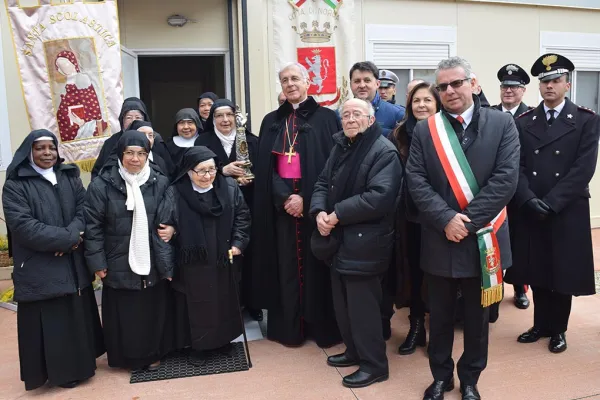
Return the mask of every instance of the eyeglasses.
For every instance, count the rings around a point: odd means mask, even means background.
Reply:
[[[202,176],[206,176],[206,174],[210,174],[208,175],[212,176],[216,175],[217,171],[217,169],[215,168],[208,168],[210,169],[206,169],[198,170],[198,171],[193,169],[191,170],[199,176],[202,177]]]
[[[344,113],[342,116],[342,120],[344,121],[353,120],[357,120],[363,117],[369,117],[369,115],[360,113],[361,112],[355,112],[351,113]]]
[[[500,86],[501,90],[506,91],[510,89],[511,89],[514,91],[520,88],[524,88],[524,86],[522,85],[502,85]]]
[[[459,88],[463,85],[465,81],[469,81],[472,79],[470,78],[463,78],[465,79],[461,79],[453,81],[449,83],[443,83],[436,85],[436,89],[441,92],[445,92],[448,88],[448,86],[450,86],[455,89]]]
[[[142,152],[126,151],[123,154],[125,158],[132,158],[136,157],[141,158],[139,159],[146,158],[148,155],[148,153],[143,151]]]
[[[235,114],[231,113],[227,113],[225,114],[215,114],[214,117],[215,120],[221,120],[226,118],[229,119],[233,119],[235,118]]]

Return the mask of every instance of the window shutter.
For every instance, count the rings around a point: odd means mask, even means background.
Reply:
[[[583,69],[587,69],[598,70],[600,67],[600,49],[597,48],[593,49],[572,49],[552,47],[547,47],[547,53],[557,53],[563,55],[574,63],[576,70]]]
[[[404,68],[427,69],[435,69],[440,60],[450,57],[450,48],[449,44],[439,43],[411,43],[375,42],[373,45],[373,62],[380,68]]]

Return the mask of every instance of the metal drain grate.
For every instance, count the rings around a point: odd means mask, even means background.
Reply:
[[[136,383],[189,377],[242,371],[249,370],[248,366],[243,343],[232,343],[233,347],[231,355],[219,354],[217,353],[211,354],[204,365],[199,367],[189,363],[187,355],[180,354],[176,354],[169,356],[161,362],[159,369],[155,371],[147,371],[145,370],[132,372],[130,383]]]

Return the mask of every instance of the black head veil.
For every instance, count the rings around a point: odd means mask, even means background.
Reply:
[[[173,137],[178,136],[177,129],[177,125],[179,121],[186,120],[192,120],[195,124],[197,128],[197,134],[202,130],[202,124],[200,118],[198,114],[194,109],[190,108],[185,108],[178,111],[175,116],[175,121],[173,131]]]
[[[231,108],[235,114],[236,108],[235,104],[231,101],[227,99],[219,99],[214,102],[212,106],[208,117],[205,124],[204,129],[206,131],[214,131],[214,122],[213,124],[215,110],[218,108],[227,106]]]
[[[126,130],[123,134],[117,143],[116,149],[118,158],[122,163],[123,158],[123,154],[125,150],[128,146],[138,146],[143,148],[149,153],[151,149],[150,147],[150,143],[147,138],[146,135],[141,132],[134,130]]]
[[[195,146],[186,149],[184,153],[181,161],[177,171],[176,177],[173,183],[179,181],[182,177],[187,176],[187,172],[194,168],[197,165],[202,162],[207,161],[214,158],[216,163],[216,154],[214,153],[208,148],[204,146]]]
[[[50,137],[57,148],[58,152],[58,141],[55,135],[50,131],[46,129],[40,129],[38,130],[33,130],[24,140],[16,151],[12,160],[7,169],[7,179],[13,178],[19,167],[24,163],[29,163],[29,159],[32,149],[33,143],[38,139],[42,137]],[[59,155],[56,163],[54,167],[55,167],[64,161]]]

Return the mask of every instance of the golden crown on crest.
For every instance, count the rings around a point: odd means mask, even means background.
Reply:
[[[302,22],[299,27],[299,29],[295,26],[291,26],[298,34],[302,42],[309,43],[324,43],[330,41],[331,37],[333,33],[332,31],[330,22],[324,22],[322,31],[319,28],[319,22],[315,19],[312,23],[312,30],[308,31],[307,28],[308,26],[306,22]]]

